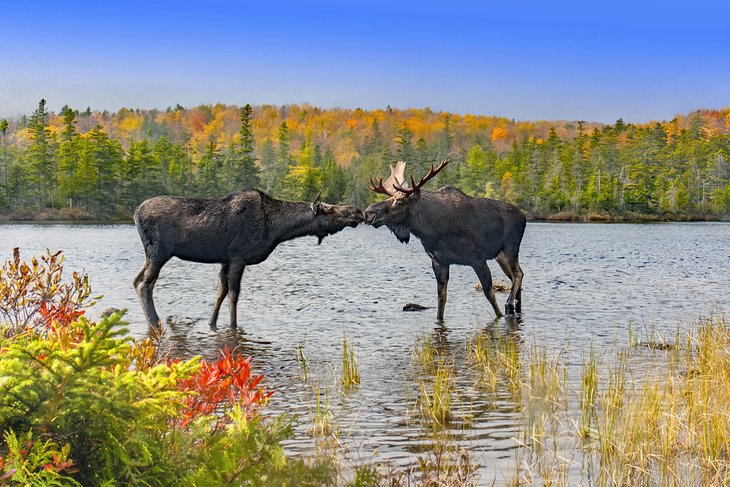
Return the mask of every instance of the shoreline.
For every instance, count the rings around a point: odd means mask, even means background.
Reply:
[[[667,223],[690,222],[730,222],[730,215],[704,215],[668,214],[662,215],[627,212],[623,214],[616,214],[592,212],[585,214],[568,211],[546,214],[535,214],[523,210],[528,222],[565,223]],[[0,224],[133,224],[133,215],[116,215],[111,217],[92,214],[79,210],[65,208],[60,210],[52,209],[46,209],[38,211],[22,210],[9,213],[0,213]]]

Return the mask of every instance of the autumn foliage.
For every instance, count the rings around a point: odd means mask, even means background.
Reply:
[[[473,196],[495,196],[512,202],[539,217],[561,212],[585,215],[600,213],[628,217],[636,213],[668,218],[720,218],[730,213],[730,109],[696,111],[667,121],[628,123],[620,119],[612,124],[583,121],[518,121],[499,116],[447,113],[428,109],[324,109],[305,104],[280,106],[266,105],[241,107],[219,104],[186,108],[178,105],[165,110],[123,109],[113,113],[74,110],[65,106],[59,114],[48,111],[44,99],[31,116],[7,122],[0,144],[0,214],[10,219],[63,219],[128,217],[144,198],[163,193],[196,196],[221,196],[253,185],[280,199],[310,200],[320,191],[323,199],[331,203],[346,202],[361,207],[374,201],[375,196],[366,189],[370,177],[388,176],[388,165],[403,159],[417,178],[430,164],[450,157],[452,163],[431,185],[431,189],[450,184]],[[508,172],[508,187],[501,186]]]
[[[63,257],[61,252],[47,252],[41,256],[40,260],[34,257],[27,263],[21,260],[19,249],[14,247],[12,259],[5,261],[0,269],[0,324],[4,325],[6,333],[18,333],[31,327],[41,332],[60,326],[66,326],[84,314],[84,308],[91,293],[87,276],[73,272],[71,283],[63,283]]]
[[[263,379],[263,375],[251,376],[251,359],[238,355],[234,355],[226,344],[219,358],[213,362],[201,361],[200,368],[192,377],[180,381],[178,385],[179,390],[191,393],[185,397],[181,413],[182,419],[181,424],[184,428],[192,421],[202,416],[210,416],[219,411],[224,407],[240,407],[244,415],[248,418],[256,417],[274,391],[268,392],[259,385]],[[220,415],[217,422],[218,426],[230,420],[230,416]]]
[[[161,334],[139,339],[131,338],[121,322],[122,313],[116,313],[94,323],[83,316],[91,293],[87,276],[74,273],[70,283],[63,282],[62,253],[49,253],[25,263],[16,249],[0,271],[0,436],[0,485],[251,485],[279,475],[330,475],[328,468],[311,470],[303,462],[288,462],[278,443],[291,434],[291,424],[284,416],[266,420],[261,413],[273,393],[262,386],[263,375],[252,373],[251,360],[226,347],[217,360],[171,358],[160,353]],[[213,484],[203,479],[217,479]]]

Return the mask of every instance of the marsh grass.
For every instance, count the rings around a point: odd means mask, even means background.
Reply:
[[[309,362],[306,356],[304,351],[304,347],[302,344],[298,344],[296,348],[296,355],[299,377],[302,382],[307,382],[309,373]]]
[[[598,365],[592,345],[589,351],[588,360],[584,362],[582,367],[580,397],[579,408],[581,415],[579,426],[579,436],[585,440],[590,439],[594,431],[594,424],[597,414],[596,405],[598,394],[598,386],[599,382]]]
[[[520,346],[516,338],[510,334],[504,334],[494,327],[477,331],[467,344],[467,360],[476,372],[476,386],[491,392],[496,392],[499,385],[503,385],[516,399],[521,392],[524,384],[522,365],[520,354]]]
[[[462,449],[450,442],[440,441],[433,445],[433,449],[418,458],[418,464],[402,469],[395,469],[386,464],[376,464],[362,465],[355,468],[353,480],[346,485],[353,487],[376,487],[380,486],[397,487],[423,486],[428,487],[458,487],[484,485],[490,485],[480,483],[477,472],[481,465],[474,462],[468,450]]]
[[[431,336],[423,334],[417,337],[412,356],[413,364],[425,373],[427,373],[433,370],[437,362],[437,358],[439,354],[437,349],[434,345]]]
[[[529,392],[525,390],[525,429],[523,433],[525,454],[518,474],[511,485],[568,485],[582,483],[603,486],[647,486],[730,485],[730,333],[725,315],[700,319],[695,328],[683,337],[678,333],[669,347],[646,347],[641,340],[630,338],[628,349],[618,351],[615,359],[604,365],[591,350],[582,363],[580,387],[571,393],[578,397],[578,410],[550,408],[561,401],[541,399],[561,394],[548,393],[542,377],[549,377],[546,356],[533,350],[530,363]],[[631,357],[638,347],[644,350],[638,357]],[[555,385],[567,382],[552,379],[547,382]],[[670,343],[651,338],[652,343]]]
[[[456,381],[456,375],[453,361],[438,361],[431,377],[420,381],[420,393],[419,408],[421,416],[429,421],[435,429],[442,429],[449,425],[454,415],[452,410],[453,406]]]
[[[345,391],[349,390],[360,384],[360,380],[361,380],[355,355],[352,345],[348,343],[346,336],[343,336],[343,348],[341,358],[341,363],[342,373],[340,381]]]
[[[469,384],[468,371],[463,367],[457,367],[457,357],[454,350],[451,350],[438,334],[434,335],[424,335],[418,336],[413,350],[412,359],[415,381],[418,387],[418,398],[416,402],[416,415],[430,434],[436,434],[447,428],[468,428],[473,418],[473,411],[464,389]]]
[[[329,437],[336,438],[339,434],[339,428],[330,404],[329,395],[329,389],[326,385],[323,392],[319,382],[313,389],[313,393],[315,397],[315,403],[312,412],[312,423],[307,431],[312,437]]]
[[[406,468],[366,466],[357,475],[361,485],[468,485],[477,483],[477,467],[473,450],[465,450],[457,432],[464,398],[478,398],[487,408],[510,401],[521,421],[514,438],[516,442],[514,471],[505,473],[507,485],[569,486],[574,485],[616,486],[711,486],[730,485],[730,332],[725,315],[701,319],[689,333],[678,333],[670,340],[660,338],[650,329],[641,338],[631,329],[628,344],[617,344],[615,352],[603,351],[599,355],[592,347],[568,370],[570,353],[563,351],[551,355],[544,347],[522,345],[516,336],[493,327],[478,330],[466,339],[466,349],[441,345],[436,334],[417,337],[412,356],[414,379],[418,385],[417,414],[430,441],[418,454],[420,463]],[[338,434],[325,389],[314,415],[317,434],[334,436]]]
[[[456,385],[456,374],[453,358],[445,358],[433,342],[432,336],[424,334],[418,337],[413,350],[412,361],[415,371],[415,378],[418,385],[419,394],[417,406],[419,416],[436,430],[444,429],[449,423],[452,418],[453,395]]]

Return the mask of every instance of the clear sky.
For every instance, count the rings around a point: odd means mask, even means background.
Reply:
[[[0,117],[31,113],[43,97],[54,112],[66,104],[77,109],[163,108],[177,104],[192,106],[203,103],[258,104],[308,103],[327,108],[430,107],[435,110],[501,116],[521,120],[560,119],[612,122],[619,118],[635,122],[664,119],[699,108],[720,108],[730,105],[730,2],[698,0],[677,3],[651,0],[561,1],[380,1],[314,1],[284,2],[267,0],[155,1],[67,1],[1,0],[0,5]]]

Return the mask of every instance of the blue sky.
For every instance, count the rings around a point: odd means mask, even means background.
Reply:
[[[650,1],[522,1],[361,2],[195,1],[25,1],[4,2],[0,10],[0,117],[31,113],[43,97],[54,111],[66,104],[78,109],[163,108],[177,104],[192,106],[203,103],[260,104],[310,103],[317,106],[354,108],[423,107],[452,112],[495,115],[522,120],[559,119],[612,122],[619,118],[636,122],[668,118],[698,108],[722,108],[730,104],[730,3],[699,0],[681,3]]]

